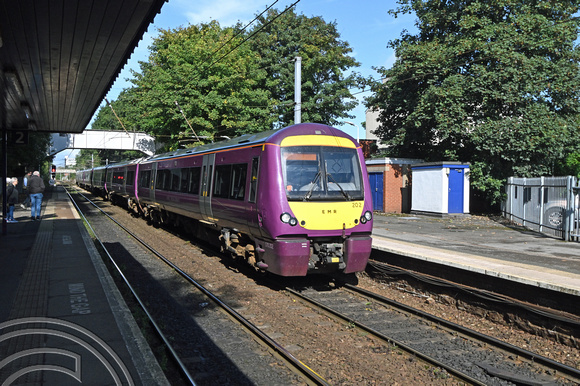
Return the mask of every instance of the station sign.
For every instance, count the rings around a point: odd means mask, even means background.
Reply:
[[[29,134],[28,130],[14,130],[8,132],[8,143],[12,145],[28,145],[29,141]]]

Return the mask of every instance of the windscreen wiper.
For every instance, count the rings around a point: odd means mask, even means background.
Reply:
[[[312,186],[304,196],[303,199],[303,201],[308,201],[310,198],[314,189],[317,185],[316,184],[320,178],[321,174],[321,170],[319,169],[317,173],[311,183],[312,185]]]
[[[335,179],[330,173],[326,173],[327,179],[332,179],[332,183],[333,181],[338,187],[343,195],[348,201],[352,200],[351,196],[349,195]]]

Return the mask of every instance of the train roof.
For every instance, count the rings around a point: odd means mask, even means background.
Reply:
[[[253,146],[268,142],[279,144],[283,138],[294,135],[330,135],[352,139],[349,135],[336,128],[322,124],[312,123],[302,123],[283,128],[256,133],[246,134],[235,138],[213,143],[201,145],[193,148],[181,149],[149,157],[146,161],[155,161],[194,154],[206,153],[245,146]]]
[[[128,161],[124,161],[112,164],[95,167],[94,169],[100,169],[110,167],[117,167],[131,164],[152,162],[167,159],[195,154],[202,154],[245,146],[256,146],[268,142],[276,144],[280,144],[283,139],[290,136],[299,135],[328,135],[338,137],[348,138],[349,140],[354,141],[352,137],[340,130],[327,125],[315,123],[302,123],[274,130],[270,130],[257,133],[247,134],[227,140],[214,143],[206,144],[186,149],[179,149],[174,151]]]
[[[166,158],[170,158],[193,154],[205,153],[220,150],[242,146],[251,145],[262,143],[275,132],[279,130],[270,130],[258,133],[247,134],[231,139],[214,143],[207,144],[185,149],[179,149],[174,151],[151,156],[147,161],[154,161]]]
[[[141,158],[113,163],[108,165],[108,167],[113,168],[118,167],[122,167],[135,164],[140,163],[148,159],[150,157],[141,157]]]

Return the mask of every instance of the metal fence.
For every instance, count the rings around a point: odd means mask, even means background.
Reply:
[[[504,216],[509,219],[530,229],[569,241],[580,241],[580,222],[579,203],[580,187],[576,178],[571,176],[564,177],[509,178],[506,189],[507,193],[507,198],[504,204]]]

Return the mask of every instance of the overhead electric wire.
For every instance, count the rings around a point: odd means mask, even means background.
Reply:
[[[223,44],[210,55],[210,57],[214,55],[218,52],[224,47],[231,41],[241,34],[252,24],[260,17],[266,12],[272,8],[279,0],[274,1],[271,5],[270,5],[262,12],[258,15],[251,21],[244,26],[240,31],[234,35]]]
[[[212,67],[212,66],[220,61],[231,53],[238,48],[247,41],[254,37],[255,35],[263,29],[271,24],[281,16],[286,13],[289,9],[293,8],[296,4],[300,2],[302,0],[296,0],[294,3],[289,6],[283,11],[271,20],[265,24],[261,26],[258,30],[255,31],[249,36],[243,40],[229,51],[218,59],[211,63],[206,70]]]

